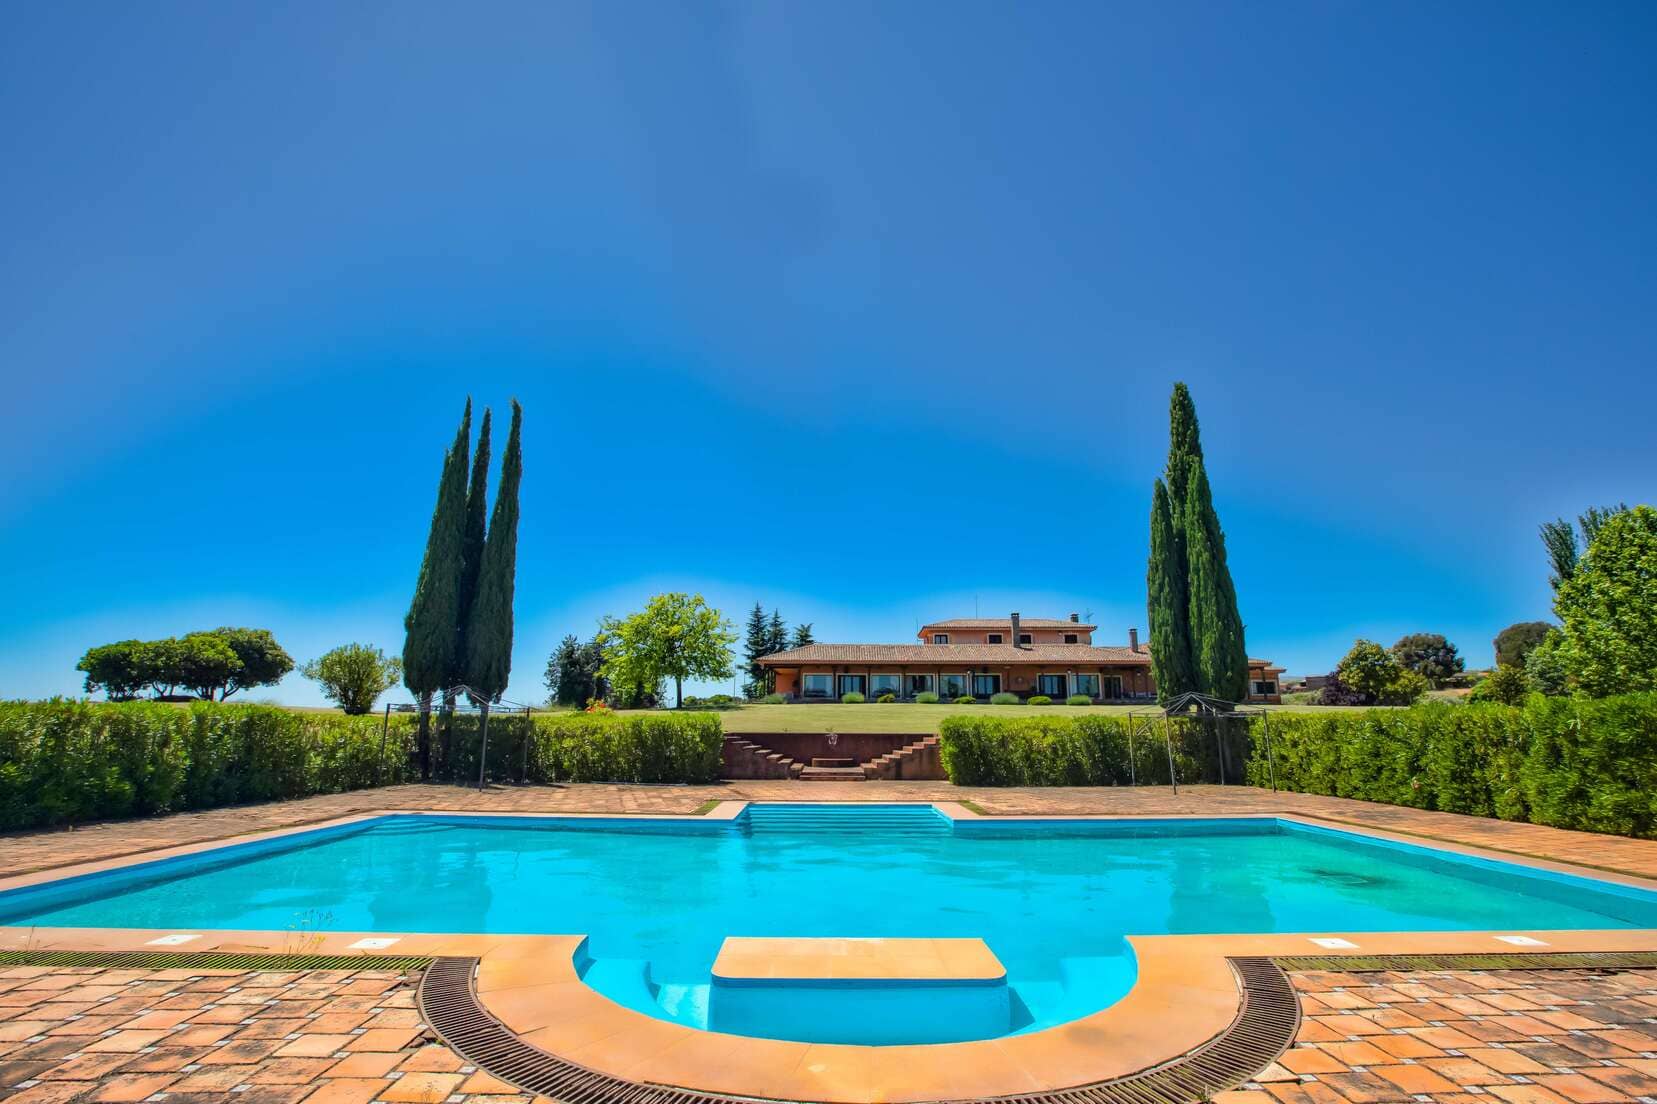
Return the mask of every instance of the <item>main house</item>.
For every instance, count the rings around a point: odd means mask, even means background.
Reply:
[[[1148,650],[1139,643],[1137,630],[1129,629],[1127,645],[1094,646],[1092,639],[1097,626],[1082,622],[1074,612],[1067,620],[1024,618],[1015,612],[1005,619],[953,619],[928,624],[919,629],[917,644],[815,644],[765,656],[758,663],[775,673],[775,691],[797,700],[839,700],[842,695],[856,691],[872,701],[885,694],[911,699],[924,692],[936,693],[945,703],[967,694],[982,700],[1005,691],[1024,697],[1044,695],[1060,702],[1077,693],[1102,702],[1147,701],[1155,697]],[[1280,702],[1279,681],[1283,669],[1261,659],[1249,659],[1250,703]]]

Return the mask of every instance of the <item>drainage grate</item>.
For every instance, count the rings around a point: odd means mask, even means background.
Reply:
[[[995,1098],[1005,1104],[1191,1104],[1244,1081],[1277,1058],[1291,1043],[1300,1023],[1299,1003],[1285,973],[1269,958],[1235,958],[1231,961],[1241,980],[1243,999],[1237,1017],[1225,1030],[1188,1055],[1123,1078],[1044,1093]],[[579,1067],[524,1042],[492,1016],[479,1004],[473,986],[476,958],[440,958],[427,970],[419,990],[420,1009],[427,1023],[462,1057],[498,1078],[565,1104],[752,1104],[751,1098],[732,1098],[675,1087],[628,1081]]]
[[[1287,971],[1306,971],[1311,970],[1345,972],[1402,971],[1576,969],[1625,969],[1657,967],[1657,952],[1535,952],[1417,955],[1278,956],[1273,960]]]
[[[423,969],[434,961],[430,956],[337,955],[227,952],[174,952],[156,951],[118,952],[30,951],[0,951],[0,966],[26,966],[68,968],[97,967],[127,969],[181,969],[258,971],[263,970],[284,970],[413,971]]]

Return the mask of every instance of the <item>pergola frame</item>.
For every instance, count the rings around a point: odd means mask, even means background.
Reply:
[[[1129,711],[1128,718],[1130,785],[1137,786],[1134,745],[1136,736],[1142,732],[1149,736],[1154,730],[1157,719],[1161,719],[1170,774],[1170,785],[1176,795],[1178,790],[1171,736],[1173,717],[1193,715],[1210,720],[1261,717],[1267,753],[1272,792],[1276,792],[1275,771],[1275,757],[1269,731],[1269,711],[1261,707],[1253,707],[1192,691],[1179,695],[1158,708]],[[1214,727],[1221,785],[1225,785],[1225,754],[1221,746],[1218,725]]]

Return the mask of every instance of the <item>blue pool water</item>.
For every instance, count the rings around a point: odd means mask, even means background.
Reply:
[[[1128,934],[1657,927],[1657,893],[1270,820],[963,822],[955,826],[926,806],[756,806],[735,823],[396,816],[0,894],[0,923],[13,925],[589,934],[585,980],[600,992],[639,1011],[700,1027],[707,1026],[710,967],[725,936],[981,937],[1002,961],[1014,996],[1008,1031],[1033,1030],[1091,1013],[1122,997],[1136,976]],[[777,1025],[779,1037],[814,1037],[811,1025]]]

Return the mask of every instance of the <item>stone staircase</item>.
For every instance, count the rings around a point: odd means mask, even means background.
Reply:
[[[724,739],[724,776],[730,778],[767,779],[785,779],[798,778],[804,770],[804,765],[791,758],[762,745],[728,734]]]
[[[862,767],[866,778],[878,780],[918,779],[937,780],[945,777],[942,767],[939,736],[930,735],[864,763]]]
[[[809,765],[802,770],[798,776],[801,781],[864,781],[866,777],[865,769],[851,758],[829,757],[814,757]]]

